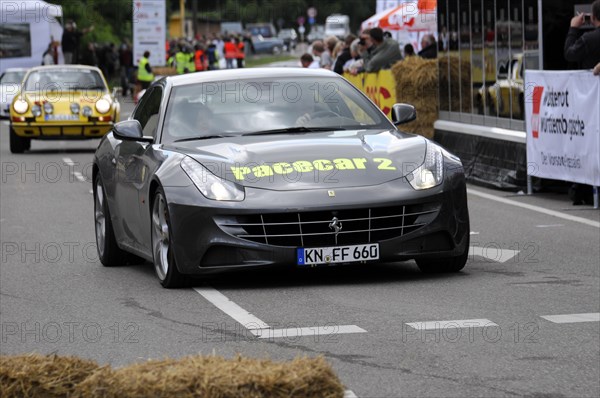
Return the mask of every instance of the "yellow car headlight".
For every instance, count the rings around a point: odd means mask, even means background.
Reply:
[[[20,99],[14,102],[13,108],[17,114],[22,114],[26,113],[29,108],[29,105],[27,101]]]
[[[108,112],[110,109],[111,104],[110,103],[109,101],[103,98],[96,102],[95,107],[98,112],[103,114]]]

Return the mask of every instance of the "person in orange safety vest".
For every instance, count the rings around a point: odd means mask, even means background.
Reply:
[[[203,71],[207,69],[207,61],[205,53],[203,47],[200,45],[196,45],[195,50],[194,57],[195,67],[196,71]]]
[[[236,38],[238,51],[237,56],[237,66],[238,68],[242,68],[244,67],[245,55],[245,45],[244,41],[240,38],[238,38],[237,40]]]

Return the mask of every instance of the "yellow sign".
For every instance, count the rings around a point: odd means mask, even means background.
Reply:
[[[395,80],[391,70],[383,70],[375,73],[363,73],[356,75],[352,75],[347,73],[343,76],[365,94],[391,119],[391,110],[394,103],[396,103]]]

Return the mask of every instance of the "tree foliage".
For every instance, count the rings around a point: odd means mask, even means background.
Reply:
[[[309,7],[314,6],[317,10],[316,24],[324,24],[326,17],[334,13],[344,14],[350,17],[352,31],[358,30],[362,21],[374,14],[375,10],[375,0],[243,0],[197,0],[200,14],[207,17],[229,21],[240,21],[244,23],[255,22],[271,22],[275,24],[281,19],[284,27],[297,27],[296,19],[301,16],[307,18],[306,13]],[[171,0],[172,11],[178,10],[179,4],[178,0]],[[186,5],[189,12],[193,0],[187,0]]]
[[[244,23],[259,22],[271,22],[277,26],[279,21],[283,22],[283,27],[290,27],[297,28],[296,19],[301,16],[307,18],[306,13],[309,7],[314,6],[318,13],[315,23],[324,24],[326,16],[336,13],[349,15],[353,32],[359,29],[360,23],[375,12],[375,0],[196,0],[198,9],[199,15],[213,19],[225,21],[240,21]],[[85,42],[90,41],[101,43],[111,42],[118,44],[125,39],[132,40],[132,30],[133,0],[50,0],[51,3],[62,5],[65,20],[73,19],[80,29],[94,25],[95,29],[83,38]],[[179,0],[167,0],[167,15],[179,11]],[[193,0],[186,0],[186,14],[191,15]]]
[[[63,9],[63,17],[65,21],[70,20],[75,21],[79,29],[87,28],[93,25],[95,30],[84,36],[84,42],[91,41],[99,43],[106,43],[111,42],[116,44],[120,43],[125,39],[131,40],[132,34],[132,25],[133,5],[132,0],[50,0],[51,3],[61,5]]]

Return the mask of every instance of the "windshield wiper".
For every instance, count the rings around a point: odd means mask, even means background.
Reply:
[[[295,133],[318,132],[326,131],[345,130],[345,128],[335,127],[314,127],[296,126],[298,127],[293,127],[277,129],[256,131],[254,132],[249,132],[241,134],[242,136],[261,135],[276,134]]]
[[[196,136],[179,139],[174,141],[175,142],[181,142],[197,140],[201,140],[217,138],[219,138],[232,137],[236,135],[228,134],[223,134],[219,135],[212,135]]]

